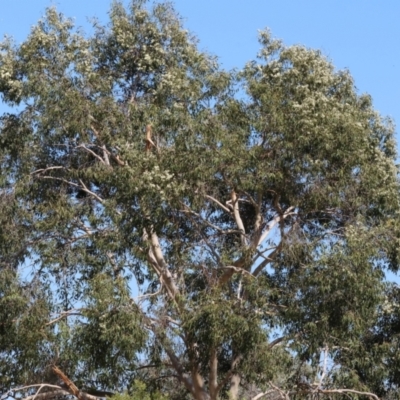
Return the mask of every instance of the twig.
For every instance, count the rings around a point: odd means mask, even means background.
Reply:
[[[159,295],[162,291],[162,284],[160,288],[160,289],[155,292],[156,293],[151,293],[138,296],[135,300],[139,302],[147,298],[153,297]]]
[[[43,383],[39,384],[34,384],[25,386],[18,388],[12,389],[12,392],[14,392],[26,390],[31,388],[40,387],[46,387],[58,389],[62,389],[61,387],[57,385],[54,385]]]
[[[62,178],[55,177],[49,176],[43,176],[42,179],[51,179],[61,181],[67,184],[78,188],[86,192],[96,198],[100,203],[104,203],[104,200],[97,195],[93,192],[91,191],[85,186],[82,187],[81,185],[75,183]]]
[[[70,396],[69,392],[65,390],[60,388],[61,389],[46,392],[29,396],[23,398],[23,400],[34,400],[32,399],[39,400],[47,400],[51,399],[55,397],[64,396]]]
[[[346,394],[348,393],[361,395],[369,397],[376,400],[380,400],[378,396],[374,394],[369,392],[365,392],[349,389],[328,389],[326,390],[318,390],[317,393],[326,394],[333,394],[335,393]]]
[[[69,316],[79,316],[83,315],[79,312],[76,312],[79,310],[74,309],[72,310],[71,310],[60,313],[60,315],[54,319],[45,324],[47,326],[48,326],[59,321],[60,320]]]
[[[47,171],[57,169],[67,169],[63,166],[51,166],[53,167],[49,167],[36,170],[29,174],[32,175],[33,175],[38,173]]]

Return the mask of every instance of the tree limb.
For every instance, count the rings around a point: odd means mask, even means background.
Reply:
[[[242,219],[240,215],[239,206],[239,200],[234,190],[232,190],[231,194],[231,198],[234,216],[238,228],[241,232],[241,240],[242,246],[246,246],[247,244],[245,228]]]
[[[148,259],[153,266],[156,272],[160,279],[162,285],[165,287],[170,298],[175,302],[179,310],[180,308],[178,303],[179,291],[175,283],[173,276],[169,270],[166,262],[163,255],[157,234],[153,231],[148,235],[146,229],[144,229],[143,234],[143,239],[149,242],[150,246],[148,254]]]
[[[195,391],[193,383],[191,381],[186,374],[184,374],[183,368],[175,354],[174,354],[166,345],[165,350],[174,368],[178,374],[178,377],[180,381],[184,384],[188,391],[189,391],[194,395],[195,395]]]
[[[294,213],[290,212],[296,207],[290,206],[286,211],[281,214],[276,215],[273,219],[268,222],[267,227],[260,237],[259,239],[256,247],[258,247],[266,238],[277,223],[282,221],[288,217],[289,215],[293,215]]]
[[[109,163],[107,164],[107,162],[101,157],[92,150],[89,148],[84,144],[81,144],[76,147],[77,148],[81,148],[83,149],[99,160],[102,164],[106,165],[109,165]],[[107,159],[108,161],[108,157],[107,155]]]
[[[67,387],[68,392],[78,398],[78,400],[84,400],[85,398],[77,387],[57,366],[53,365],[52,367],[52,371],[64,382]]]
[[[210,363],[209,382],[209,386],[210,394],[213,399],[217,398],[218,390],[218,382],[217,378],[218,372],[218,362],[217,353],[215,348],[212,348],[211,352],[210,353]]]
[[[231,210],[227,207],[225,206],[219,201],[213,197],[209,195],[205,195],[206,198],[210,200],[216,204],[225,211],[230,214],[231,214]]]

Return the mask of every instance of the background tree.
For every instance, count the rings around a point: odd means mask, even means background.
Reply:
[[[239,74],[222,71],[214,58],[200,52],[169,4],[157,4],[149,11],[144,1],[133,0],[128,9],[114,1],[107,28],[96,24],[92,38],[74,29],[71,21],[51,9],[19,47],[7,39],[0,46],[0,93],[12,110],[1,117],[1,207],[0,360],[0,385],[4,394],[38,399],[71,394],[81,399],[107,395],[108,391],[143,391],[143,385],[158,397],[208,399],[245,397],[255,399],[329,395],[377,398],[397,391],[397,362],[392,362],[394,345],[382,347],[372,366],[381,372],[385,364],[391,371],[377,376],[365,372],[372,354],[367,334],[387,327],[383,269],[398,270],[398,185],[392,124],[378,115],[367,95],[358,95],[348,71],[338,71],[318,52],[300,46],[286,47],[264,31],[259,38],[262,46],[258,61],[250,62]],[[386,294],[386,301],[394,305],[394,298]]]

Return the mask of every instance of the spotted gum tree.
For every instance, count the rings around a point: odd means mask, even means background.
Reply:
[[[337,71],[321,53],[301,46],[286,47],[265,31],[260,34],[261,54],[237,73],[223,71],[214,58],[200,51],[170,5],[161,3],[149,9],[145,1],[133,0],[127,8],[114,1],[107,27],[96,23],[92,37],[76,30],[70,20],[50,8],[20,46],[7,39],[0,44],[0,92],[8,110],[0,119],[0,221],[0,391],[21,398],[48,399],[68,394],[85,400],[146,386],[146,390],[176,399],[254,399],[290,396],[360,396],[376,398],[375,392],[387,393],[388,376],[382,373],[379,381],[368,379],[356,360],[365,360],[371,348],[360,344],[378,324],[385,297],[384,269],[397,270],[399,193],[393,125],[375,112],[369,95],[359,95],[348,71]],[[375,367],[389,358],[377,357]]]

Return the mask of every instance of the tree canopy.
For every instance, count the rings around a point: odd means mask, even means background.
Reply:
[[[0,93],[9,110],[0,116],[0,392],[7,397],[41,400],[71,396],[87,400],[108,396],[162,399],[346,399],[393,399],[400,394],[400,360],[398,351],[400,327],[400,290],[385,279],[385,271],[399,270],[399,186],[393,123],[374,110],[370,96],[358,93],[349,71],[339,71],[318,51],[301,46],[286,46],[267,31],[260,32],[260,54],[239,71],[223,71],[215,58],[201,51],[170,4],[132,0],[128,8],[118,1],[111,4],[109,25],[94,24],[94,35],[88,36],[52,7],[20,46],[7,37],[0,45]]]

